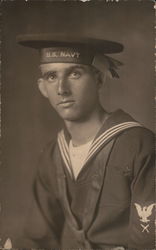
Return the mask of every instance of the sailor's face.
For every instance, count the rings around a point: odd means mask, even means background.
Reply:
[[[42,75],[42,78],[38,80],[39,89],[44,96],[48,98],[50,102],[53,107],[64,120],[75,121],[85,119],[91,115],[95,110],[99,101],[99,86],[97,74],[90,66],[70,63],[49,63],[47,64],[43,64],[40,66]]]

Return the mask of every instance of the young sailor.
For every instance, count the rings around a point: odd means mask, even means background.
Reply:
[[[118,77],[116,70],[122,64],[105,54],[122,52],[123,47],[120,43],[90,38],[82,38],[74,36],[70,38],[62,35],[54,34],[34,34],[32,35],[22,35],[18,37],[19,43],[26,46],[39,49],[41,58],[40,65],[42,76],[38,81],[38,86],[41,92],[50,102],[52,106],[64,121],[65,126],[58,134],[45,148],[40,158],[37,175],[34,185],[34,200],[23,240],[20,247],[26,248],[67,249],[98,249],[105,250],[144,249],[154,249],[154,140],[152,132],[147,129],[122,110],[118,110],[113,113],[109,113],[104,110],[99,99],[99,94],[103,83],[108,75]]]

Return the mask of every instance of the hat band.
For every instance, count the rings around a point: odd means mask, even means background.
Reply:
[[[97,54],[94,55],[90,50],[77,48],[56,47],[51,47],[53,48],[44,48],[40,50],[40,52],[41,64],[52,63],[71,63],[80,64],[91,65],[98,69],[100,71],[105,74],[107,70],[107,74],[109,73],[110,78],[111,77],[115,77],[119,78],[119,76],[116,71],[117,70],[119,66],[123,65],[122,63],[113,58],[109,57],[105,55]]]
[[[44,48],[40,50],[40,53],[41,63],[63,63],[75,63],[86,64],[91,65],[93,60],[94,56],[91,52],[86,49],[74,48],[58,47],[54,47],[52,48]]]

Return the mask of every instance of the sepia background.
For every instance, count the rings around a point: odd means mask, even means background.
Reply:
[[[61,126],[61,122],[58,116],[52,109],[47,100],[42,97],[37,88],[37,80],[40,74],[38,64],[39,60],[38,51],[21,46],[16,43],[16,35],[26,33],[55,32],[59,31],[67,33],[72,32],[76,30],[77,34],[84,34],[117,41],[123,43],[125,48],[121,54],[111,55],[115,58],[123,62],[124,66],[119,71],[120,79],[116,79],[108,80],[102,91],[101,98],[102,103],[106,110],[111,111],[121,108],[132,115],[136,119],[145,125],[149,129],[154,130],[154,9],[152,1],[124,1],[114,2],[98,1],[84,2],[74,1],[60,2],[38,1],[7,1],[2,4],[2,161],[0,177],[1,178],[0,189],[0,201],[1,205],[0,220],[0,247],[7,238],[11,238],[13,242],[16,237],[21,235],[28,209],[30,205],[32,196],[31,191],[32,183],[35,173],[39,154],[43,147],[56,133]]]

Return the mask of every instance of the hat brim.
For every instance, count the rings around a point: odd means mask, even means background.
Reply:
[[[22,45],[28,47],[36,49],[39,49],[51,47],[79,47],[83,48],[90,49],[93,51],[103,53],[105,54],[118,53],[123,51],[124,47],[122,44],[114,41],[105,40],[101,39],[86,37],[84,37],[76,35],[58,34],[26,34],[22,35],[18,35],[17,38],[17,42]]]

